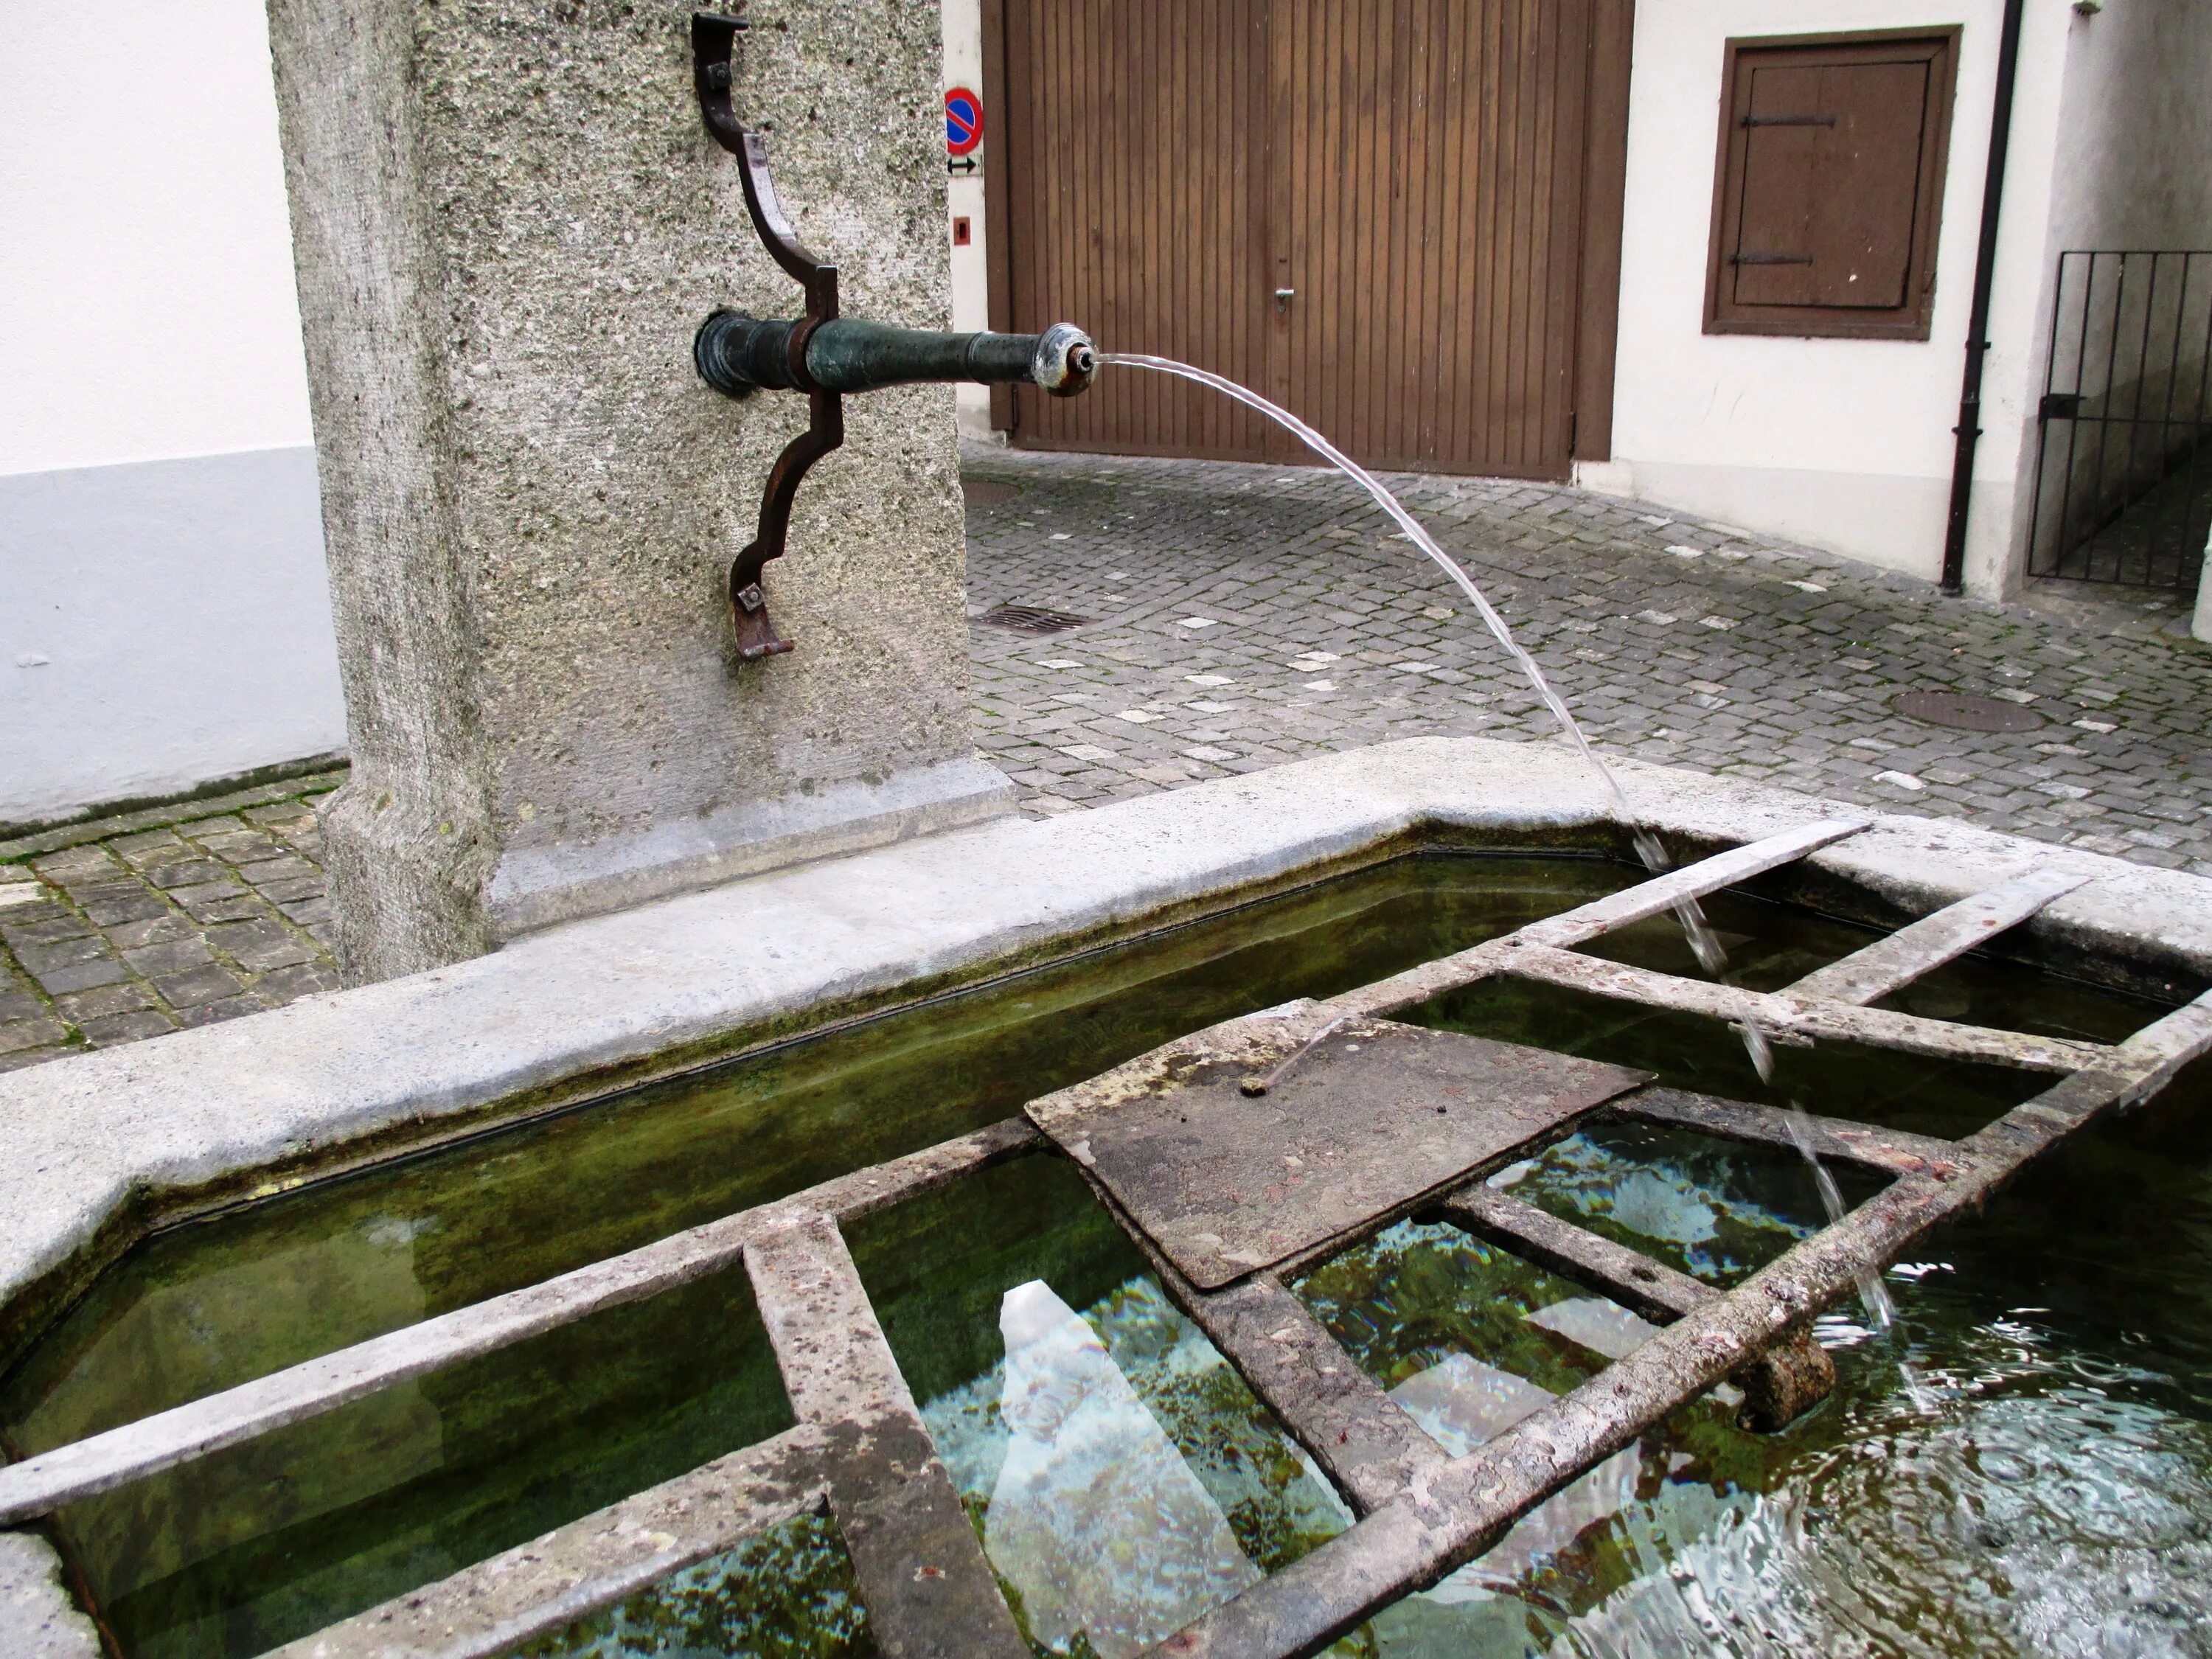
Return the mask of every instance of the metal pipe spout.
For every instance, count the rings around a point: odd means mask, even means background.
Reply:
[[[742,398],[760,389],[859,392],[906,384],[963,382],[982,385],[1029,382],[1057,397],[1076,396],[1090,386],[1097,363],[1091,341],[1080,329],[1058,323],[1039,335],[912,330],[844,318],[809,324],[809,319],[760,319],[724,308],[709,314],[695,335],[694,361],[702,380],[726,396]]]

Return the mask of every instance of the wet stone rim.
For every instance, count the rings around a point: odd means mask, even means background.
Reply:
[[[2212,992],[2117,1045],[2068,1044],[1881,1012],[1864,1006],[2071,893],[2075,884],[2036,872],[1963,899],[1757,1003],[1786,1030],[2063,1073],[2062,1081],[1969,1137],[1945,1143],[1831,1120],[1814,1130],[1827,1152],[1895,1178],[1875,1196],[1728,1292],[1719,1293],[1484,1186],[1483,1176],[1529,1149],[1516,1143],[1437,1189],[1409,1194],[1287,1259],[1211,1291],[1194,1287],[1094,1179],[1169,1291],[1354,1503],[1353,1527],[1169,1638],[1159,1651],[1274,1659],[1315,1651],[1390,1601],[1485,1551],[1522,1514],[1694,1396],[1729,1376],[1742,1382],[1754,1417],[1778,1426],[1824,1395],[1833,1372],[1807,1336],[1812,1317],[1950,1215],[1982,1202],[2018,1168],[2104,1111],[2144,1097],[2212,1044]],[[1032,1103],[1024,1116],[0,1469],[0,1521],[21,1521],[608,1306],[679,1285],[742,1255],[799,1424],[795,1429],[279,1650],[292,1659],[357,1659],[395,1652],[489,1656],[568,1622],[784,1518],[825,1506],[840,1525],[872,1622],[889,1648],[912,1655],[1019,1655],[1026,1651],[854,1272],[838,1224],[1053,1140],[1094,1178],[1089,1146],[1103,1119],[1212,1066],[1279,1078],[1288,1060],[1348,1021],[1373,1021],[1497,975],[1571,983],[1618,1000],[1726,1016],[1705,983],[1595,962],[1577,945],[1865,832],[1868,819],[1834,817],[1780,832],[1341,996],[1224,1022]],[[1294,1302],[1284,1279],[1421,1206],[1668,1326],[1625,1358],[1464,1457],[1448,1458]],[[1607,1111],[1774,1145],[1790,1143],[1785,1113],[1661,1090],[1612,1100]]]

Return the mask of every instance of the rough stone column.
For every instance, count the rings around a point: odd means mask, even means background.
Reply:
[[[961,508],[950,388],[907,388],[847,399],[848,445],[817,467],[800,495],[787,552],[763,581],[793,653],[747,665],[735,659],[724,579],[750,535],[766,469],[807,416],[796,393],[729,402],[697,381],[689,356],[694,328],[714,305],[790,316],[800,298],[753,238],[732,162],[705,135],[692,91],[687,5],[593,0],[270,0],[270,19],[354,771],[325,812],[342,960],[355,980],[378,979],[477,954],[518,932],[740,873],[1007,811],[1012,788],[973,752],[968,713]],[[941,328],[949,313],[937,8],[896,0],[778,0],[740,40],[737,108],[769,137],[783,199],[807,244],[840,265],[847,316]]]

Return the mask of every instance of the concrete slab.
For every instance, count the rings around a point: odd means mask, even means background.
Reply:
[[[0,1642],[12,1659],[100,1659],[101,1647],[93,1622],[73,1607],[62,1583],[59,1559],[44,1538],[27,1533],[0,1532]]]

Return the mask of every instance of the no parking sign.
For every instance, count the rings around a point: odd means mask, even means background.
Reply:
[[[954,157],[966,157],[977,149],[982,139],[983,119],[981,99],[973,90],[957,86],[945,94],[948,152]]]

